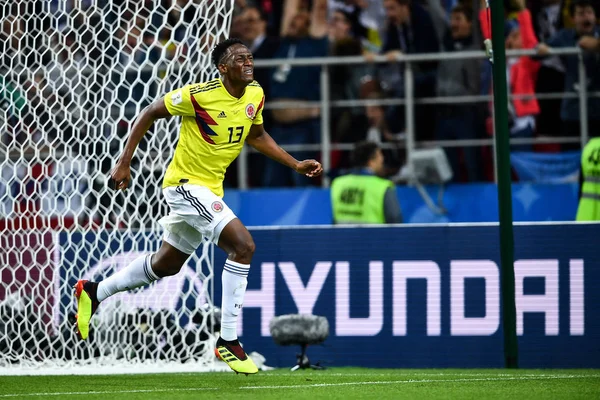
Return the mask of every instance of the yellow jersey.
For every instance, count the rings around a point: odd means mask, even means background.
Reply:
[[[173,159],[167,169],[163,182],[163,187],[176,186],[187,183],[205,186],[218,196],[223,197],[223,182],[226,169],[239,154],[252,125],[263,124],[262,111],[265,99],[262,87],[255,81],[249,84],[241,98],[235,98],[227,91],[220,78],[203,83],[189,85],[166,94],[164,98],[165,106],[172,116],[182,116],[179,138]]]

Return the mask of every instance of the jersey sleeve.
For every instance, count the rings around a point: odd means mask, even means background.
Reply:
[[[257,109],[256,115],[253,121],[253,125],[259,125],[263,124],[263,117],[262,112],[264,108],[265,98],[265,96],[263,92],[262,97]]]
[[[190,90],[194,85],[188,85],[168,93],[164,97],[164,102],[167,109],[170,114],[174,116],[195,116],[195,111],[192,102]]]

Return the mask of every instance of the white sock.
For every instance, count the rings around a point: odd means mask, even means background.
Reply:
[[[99,283],[97,290],[97,298],[100,302],[116,293],[127,290],[150,284],[154,281],[160,279],[153,271],[151,265],[151,254],[146,254],[137,258],[127,266]]]
[[[250,267],[248,264],[243,264],[229,260],[226,261],[222,274],[222,307],[221,330],[221,337],[227,341],[232,341],[237,339],[237,318],[242,307],[247,284],[247,277]]]

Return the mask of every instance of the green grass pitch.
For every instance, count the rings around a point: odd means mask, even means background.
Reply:
[[[263,372],[253,376],[236,375],[231,372],[174,374],[72,376],[0,376],[0,399],[84,399],[89,400],[148,399],[279,399],[417,399],[600,399],[600,370],[551,370],[429,369],[425,370],[397,369],[332,368],[322,371],[301,370],[294,372],[285,369]]]

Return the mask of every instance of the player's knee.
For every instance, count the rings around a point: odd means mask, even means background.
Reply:
[[[254,241],[250,237],[249,239],[241,241],[235,245],[234,253],[235,251],[234,260],[242,263],[249,264],[250,263],[256,248]]]
[[[180,271],[183,264],[177,260],[169,258],[164,256],[159,253],[155,253],[152,258],[152,268],[155,274],[161,277],[171,276],[176,274]]]

